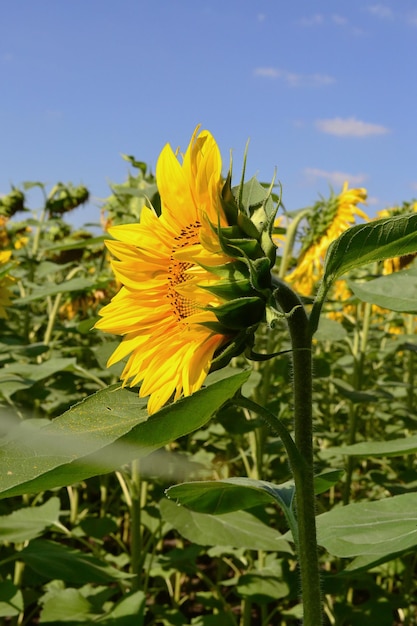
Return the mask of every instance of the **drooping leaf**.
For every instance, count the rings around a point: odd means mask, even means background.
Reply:
[[[167,496],[184,506],[198,512],[216,515],[279,502],[284,508],[290,508],[294,493],[294,487],[292,481],[281,485],[275,485],[269,482],[242,477],[236,477],[215,481],[196,481],[173,486],[166,490]]]
[[[226,546],[258,550],[281,551],[292,554],[292,549],[287,541],[282,540],[279,532],[264,524],[251,514],[244,511],[237,511],[216,515],[194,512],[167,499],[160,502],[160,508],[163,519],[171,524],[182,536],[196,544],[206,546]]]
[[[7,441],[0,448],[0,462],[4,470],[0,476],[0,497],[37,492],[74,483],[89,477],[109,472],[132,460],[142,457],[172,441],[199,428],[209,421],[214,412],[233,396],[250,375],[250,370],[236,372],[233,368],[226,368],[212,374],[207,380],[207,386],[194,394],[162,409],[158,413],[148,418],[145,400],[139,398],[137,390],[128,390],[115,385],[90,396],[47,425],[37,429],[31,428],[27,421],[8,434]]]
[[[196,481],[172,486],[166,490],[166,495],[177,502],[195,511],[216,515],[239,510],[249,509],[256,506],[277,503],[285,510],[291,508],[294,495],[294,486],[292,481],[277,485],[270,482],[242,477],[235,477],[216,481]],[[315,477],[315,493],[319,494],[325,492],[339,480],[344,470],[330,470]]]

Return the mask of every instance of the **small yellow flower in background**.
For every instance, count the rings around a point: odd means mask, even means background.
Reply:
[[[9,291],[10,286],[14,283],[14,279],[9,275],[9,267],[8,262],[11,256],[11,251],[0,251],[0,318],[7,318],[6,307],[10,305],[11,301]]]
[[[150,396],[147,410],[153,414],[171,399],[175,401],[200,389],[216,357],[238,337],[242,337],[240,353],[251,328],[255,328],[265,314],[265,302],[260,296],[267,288],[266,271],[261,276],[259,294],[253,286],[257,279],[249,272],[251,254],[264,269],[262,251],[256,239],[243,235],[238,225],[228,218],[236,208],[221,173],[222,166],[220,152],[214,139],[208,131],[199,132],[197,127],[181,163],[168,144],[162,151],[156,167],[156,178],[161,201],[161,214],[159,218],[152,208],[143,207],[139,223],[111,227],[108,232],[116,239],[105,243],[115,259],[111,262],[116,278],[122,285],[120,292],[99,312],[102,317],[95,326],[106,332],[123,335],[123,340],[108,361],[109,366],[128,357],[121,377],[124,385],[140,385],[140,397]],[[241,216],[238,222],[253,230],[256,226],[247,226],[248,218]],[[242,252],[235,245],[236,240],[246,249]]]
[[[285,230],[283,222],[284,222],[283,216],[277,216],[274,222],[274,228],[272,236],[273,242],[277,248],[283,247],[282,246],[285,241]]]
[[[349,189],[346,181],[339,195],[332,194],[329,200],[323,200],[316,203],[307,218],[308,222],[308,230],[303,240],[303,244],[294,270],[286,277],[287,281],[293,284],[294,288],[303,295],[312,295],[317,282],[322,276],[324,259],[329,245],[348,228],[355,222],[355,217],[360,217],[365,220],[369,220],[367,216],[357,205],[366,201],[367,195],[366,188],[355,188]]]

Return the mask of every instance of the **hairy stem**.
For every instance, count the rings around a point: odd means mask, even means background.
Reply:
[[[313,459],[312,387],[312,337],[306,312],[297,295],[284,283],[280,281],[274,295],[279,306],[286,316],[292,344],[293,354],[294,431],[295,445],[303,461],[293,468],[298,529],[298,554],[301,582],[304,618],[304,626],[320,626],[322,622],[322,607],[316,531]]]

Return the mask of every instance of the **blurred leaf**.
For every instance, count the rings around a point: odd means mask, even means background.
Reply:
[[[94,284],[91,278],[82,278],[78,277],[64,281],[58,284],[49,284],[35,289],[30,295],[20,298],[15,298],[14,303],[18,305],[26,304],[32,301],[46,298],[48,296],[53,296],[62,293],[77,291],[84,291],[94,289]]]
[[[381,456],[392,457],[408,455],[417,453],[417,435],[412,435],[405,438],[404,437],[385,441],[366,441],[350,445],[344,445],[321,450],[320,455],[323,457],[338,455],[348,455],[352,456],[377,457]]]
[[[70,588],[48,591],[43,598],[43,609],[39,621],[40,624],[55,623],[63,624],[84,622],[84,618],[90,618],[89,623],[93,623],[93,607],[90,602],[86,599],[78,589]]]
[[[105,618],[98,620],[99,623],[103,626],[142,626],[144,622],[144,618],[146,606],[146,594],[141,590],[124,595],[121,601],[107,614]]]
[[[285,597],[289,594],[289,585],[272,569],[265,567],[262,571],[256,572],[250,572],[241,576],[238,581],[237,588],[238,593],[243,597],[248,598],[253,602],[261,604],[266,604]]]
[[[338,557],[347,558],[358,557],[346,568],[349,572],[368,568],[392,559],[401,554],[415,549],[417,545],[417,493],[410,493],[383,499],[378,501],[356,503],[337,507],[317,517],[318,544],[326,548],[329,553]]]
[[[60,505],[59,497],[52,497],[44,504],[39,506],[23,508],[6,515],[0,517],[0,542],[22,542],[33,539],[42,533],[46,528],[59,523]]]
[[[22,389],[29,388],[39,381],[54,375],[58,372],[74,369],[76,362],[76,358],[64,358],[56,357],[40,363],[25,363],[17,362],[6,365],[0,371],[1,394],[6,398],[10,398],[15,392]]]
[[[0,617],[10,617],[19,615],[24,609],[24,605],[23,596],[21,590],[8,579],[3,579],[0,583]]]
[[[124,595],[122,599],[114,608],[109,610],[103,615],[94,614],[94,606],[79,589],[67,588],[48,591],[42,598],[44,606],[39,623],[44,624],[57,623],[66,625],[99,623],[103,626],[143,626],[145,603],[145,595],[142,590]]]
[[[109,239],[111,239],[110,235],[103,235],[95,237],[91,237],[84,239],[78,239],[66,240],[65,243],[55,244],[45,249],[48,252],[52,252],[64,250],[83,249],[87,249],[98,246],[102,247],[104,242]],[[58,268],[62,268],[62,265],[58,264]]]
[[[336,378],[332,378],[331,380],[336,387],[339,393],[354,403],[362,403],[375,402],[379,401],[381,397],[381,393],[376,392],[372,391],[360,390],[355,389],[352,385],[343,380]]]
[[[90,396],[36,432],[21,427],[9,434],[8,440],[0,449],[0,461],[5,470],[0,476],[0,487],[1,497],[45,490],[74,483],[89,477],[109,472],[203,426],[226,401],[233,396],[250,375],[250,370],[239,371],[229,368],[217,371],[207,379],[207,386],[194,394],[162,409],[158,413],[148,418],[145,400],[139,398],[137,390],[131,390],[115,385]]]
[[[219,546],[219,545],[258,550],[282,551],[291,554],[292,550],[287,541],[282,540],[280,533],[266,525],[250,514],[244,511],[238,511],[217,515],[213,515],[191,511],[167,499],[160,502],[160,508],[163,519],[167,521],[186,539],[201,546]]]
[[[132,575],[119,570],[105,562],[86,553],[51,541],[36,539],[17,554],[18,558],[40,575],[49,580],[57,579],[72,583],[83,584],[88,582],[101,583],[108,583],[132,577]]]
[[[366,282],[348,281],[348,285],[352,291],[360,300],[374,304],[387,309],[402,312],[413,312],[417,311],[417,268],[399,271],[389,275],[379,277]]]
[[[318,330],[316,332],[314,338],[319,341],[331,341],[329,342],[341,341],[346,338],[347,338],[348,334],[345,328],[338,322],[323,316],[320,319]]]

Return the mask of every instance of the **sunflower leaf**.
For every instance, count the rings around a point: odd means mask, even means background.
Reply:
[[[329,247],[326,255],[323,279],[311,315],[311,327],[313,333],[317,328],[320,311],[330,287],[336,278],[360,266],[417,252],[417,213],[408,214],[374,221],[370,223],[356,225],[343,232]]]
[[[382,219],[366,224],[361,224],[351,227],[330,245],[326,256],[323,283],[327,288],[339,276],[362,265],[412,253],[417,252],[417,214],[413,213],[409,215],[392,217],[387,219]]]
[[[136,390],[129,390],[116,385],[100,391],[84,400],[48,424],[33,424],[34,420],[26,420],[16,428],[11,425],[6,441],[0,448],[0,463],[4,470],[0,475],[0,497],[44,491],[78,482],[86,478],[110,472],[131,461],[145,456],[168,443],[203,426],[220,407],[237,392],[250,375],[250,370],[241,371],[230,368],[215,373],[207,379],[207,386],[194,394],[166,407],[149,417],[146,410],[146,400],[140,399]]]

